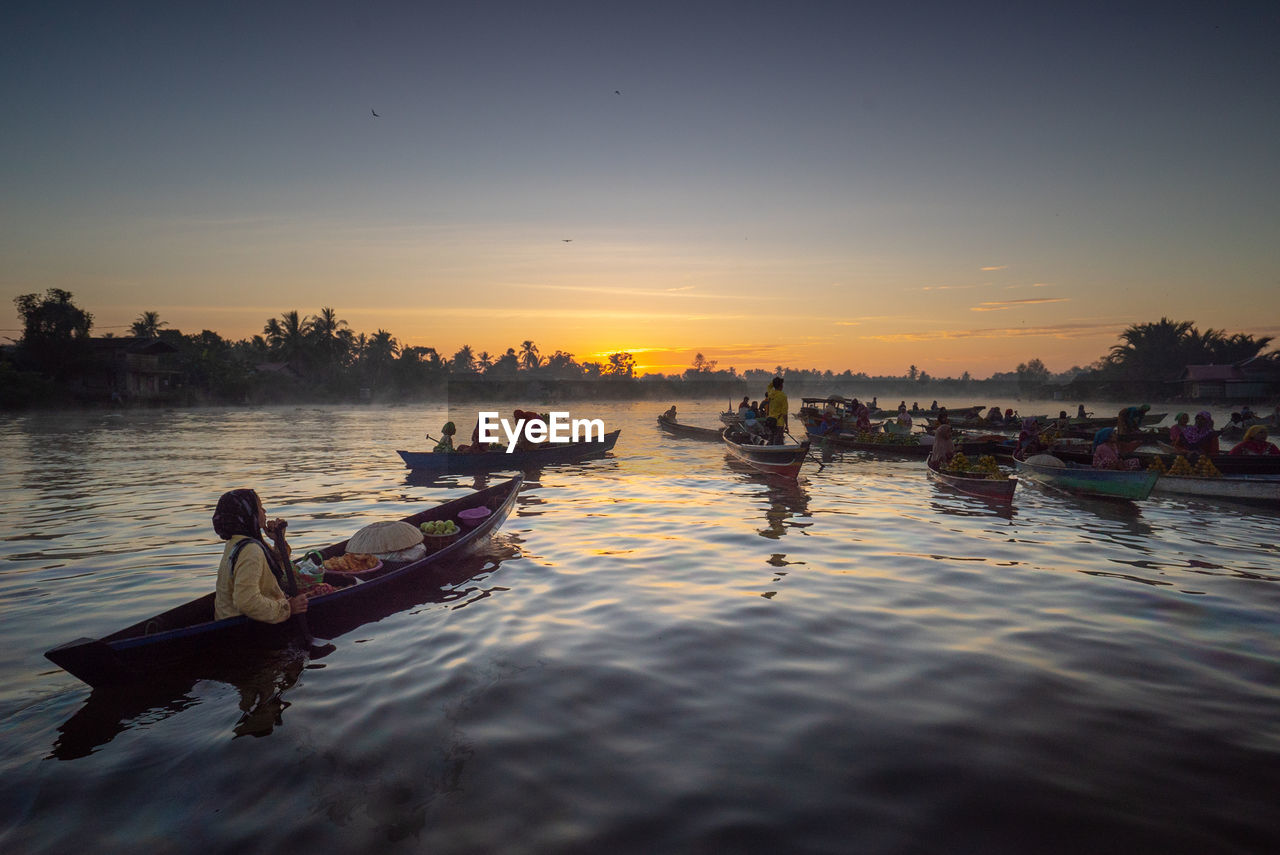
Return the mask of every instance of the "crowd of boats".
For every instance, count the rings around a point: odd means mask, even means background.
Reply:
[[[1185,419],[1161,427],[1169,413],[1151,413],[1149,407],[1131,407],[1108,419],[1080,411],[1074,416],[1017,418],[1016,414],[970,407],[953,417],[935,403],[927,412],[901,404],[895,416],[843,397],[805,398],[795,417],[800,440],[789,429],[791,414],[779,411],[782,395],[771,398],[768,416],[748,403],[720,414],[718,429],[681,422],[674,406],[657,417],[658,428],[669,437],[720,444],[731,459],[770,477],[796,480],[807,463],[822,468],[844,453],[920,460],[928,477],[949,488],[997,502],[1011,501],[1018,483],[1029,483],[1080,495],[1140,502],[1155,493],[1224,499],[1280,508],[1280,449],[1267,441],[1266,429],[1280,423],[1280,409],[1264,418],[1251,414],[1240,441],[1225,452],[1217,445],[1224,432],[1197,425],[1198,433],[1178,431]],[[333,637],[415,601],[424,580],[443,577],[508,517],[524,480],[518,476],[402,519],[404,531],[423,533],[412,554],[397,552],[382,556],[368,568],[346,566],[354,538],[313,551],[319,586],[305,613],[282,624],[263,623],[243,615],[217,620],[213,592],[101,638],[79,638],[45,652],[48,659],[93,687],[144,680],[159,667],[212,650],[287,643],[300,634],[308,645],[319,635]],[[407,469],[432,475],[524,471],[603,456],[616,446],[619,429],[590,439],[564,443],[532,443],[509,451],[454,448],[443,439],[433,451],[399,451]],[[1206,442],[1197,452],[1178,446],[1187,436]],[[1234,453],[1246,444],[1254,454]]]

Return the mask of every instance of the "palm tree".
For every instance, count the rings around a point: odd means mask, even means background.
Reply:
[[[526,340],[522,342],[519,360],[521,365],[528,370],[532,370],[538,368],[542,362],[536,345],[530,340]]]
[[[494,361],[494,357],[486,351],[482,351],[476,356],[475,365],[476,369],[481,372],[487,371],[492,365]]]
[[[456,373],[470,373],[474,371],[474,365],[475,359],[473,351],[470,345],[464,344],[453,356],[450,361],[451,369]]]
[[[133,323],[131,327],[131,335],[136,337],[151,338],[157,337],[160,328],[168,325],[167,322],[161,321],[157,311],[144,311]]]
[[[296,309],[282,314],[280,320],[273,318],[268,321],[263,331],[273,356],[282,361],[289,362],[302,361],[308,352],[308,343],[309,319],[300,316]]]

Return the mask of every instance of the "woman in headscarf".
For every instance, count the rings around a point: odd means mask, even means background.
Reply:
[[[1280,449],[1275,444],[1268,441],[1268,433],[1264,425],[1258,424],[1250,427],[1246,430],[1243,440],[1230,450],[1229,455],[1275,455],[1280,454]]]
[[[1175,424],[1171,426],[1169,431],[1170,437],[1170,444],[1176,449],[1182,451],[1187,450],[1184,444],[1183,434],[1189,423],[1189,415],[1185,412],[1178,412],[1175,417]]]
[[[934,433],[934,442],[929,454],[929,461],[938,467],[944,467],[948,464],[956,452],[952,438],[952,429],[950,424],[944,423],[938,426]]]
[[[217,504],[212,520],[215,533],[227,542],[219,567],[215,593],[215,620],[243,614],[255,620],[270,623],[282,623],[292,615],[307,612],[307,596],[297,593],[296,584],[281,563],[288,559],[289,548],[284,536],[287,523],[282,519],[267,520],[265,509],[256,492],[250,489],[238,489],[223,494]],[[276,548],[268,547],[262,537],[263,528],[272,538]]]
[[[444,424],[441,430],[442,437],[433,449],[434,453],[454,453],[453,438],[456,433],[456,426],[454,422],[450,421]]]
[[[1040,453],[1045,450],[1041,440],[1038,420],[1034,417],[1027,417],[1022,420],[1021,428],[1017,440],[1015,455],[1018,459],[1025,460],[1029,457]]]
[[[1093,443],[1093,457],[1092,464],[1095,469],[1121,470],[1126,469],[1137,469],[1142,464],[1136,459],[1121,459],[1118,441],[1118,435],[1115,428],[1109,427],[1100,430],[1096,433]]]
[[[1210,411],[1204,410],[1196,414],[1194,424],[1183,429],[1181,433],[1183,444],[1187,450],[1211,455],[1219,453],[1219,432],[1214,429],[1214,422]]]

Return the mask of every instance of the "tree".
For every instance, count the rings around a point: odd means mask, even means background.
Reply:
[[[529,370],[537,369],[541,363],[541,359],[536,345],[531,340],[527,340],[522,343],[520,355],[520,362],[523,367]]]
[[[296,309],[282,314],[279,320],[273,318],[268,321],[263,331],[271,356],[280,361],[286,362],[303,363],[308,361],[308,342],[309,318],[301,317]]]
[[[685,371],[685,376],[689,378],[693,378],[712,374],[715,370],[718,361],[714,360],[707,360],[701,352],[695,355],[693,365]]]
[[[161,321],[157,311],[144,311],[133,323],[131,327],[131,335],[146,338],[156,338],[161,327],[168,326],[167,322]]]
[[[456,373],[472,373],[474,370],[474,364],[475,360],[473,350],[470,345],[465,344],[450,358],[450,366],[452,371]]]
[[[1120,334],[1121,343],[1114,346],[1104,361],[1104,373],[1115,373],[1125,380],[1152,382],[1176,380],[1187,364],[1234,363],[1257,356],[1273,340],[1269,335],[1258,339],[1242,333],[1228,336],[1222,331],[1210,329],[1201,334],[1190,321],[1174,321],[1162,317],[1159,322],[1132,325]]]
[[[635,362],[634,358],[629,352],[615,352],[608,355],[608,363],[603,369],[602,373],[608,376],[630,378],[634,376]]]
[[[311,319],[305,329],[305,335],[314,352],[322,370],[332,379],[345,367],[349,364],[354,345],[353,336],[345,320],[338,319],[335,310],[329,307],[323,307],[318,315]]]
[[[13,300],[23,320],[23,335],[19,343],[20,348],[38,369],[60,380],[66,379],[86,362],[90,353],[90,334],[93,316],[72,303],[73,295],[63,289],[49,288],[43,297],[35,293],[18,296]]]
[[[1051,373],[1039,358],[1033,358],[1029,362],[1019,364],[1015,370],[1020,388],[1026,390],[1045,383],[1050,379]]]

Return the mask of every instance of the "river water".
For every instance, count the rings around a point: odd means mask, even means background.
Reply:
[[[666,403],[574,404],[573,417],[598,417],[623,433],[610,458],[529,473],[517,508],[489,545],[415,605],[338,637],[331,655],[255,654],[221,674],[174,674],[123,692],[93,691],[43,659],[43,650],[80,636],[101,636],[211,589],[221,548],[208,522],[220,492],[252,485],[273,514],[288,518],[295,550],[343,539],[369,521],[396,517],[474,489],[477,478],[414,479],[394,451],[422,448],[448,416],[469,432],[476,410],[414,406],[17,415],[0,420],[0,849],[6,852],[821,853],[1267,852],[1280,850],[1280,558],[1277,511],[1161,498],[1135,503],[1080,500],[1020,484],[1011,505],[992,505],[928,481],[921,462],[840,456],[788,483],[737,469],[717,445],[662,438],[653,420]],[[683,421],[713,427],[723,402],[678,403]]]

